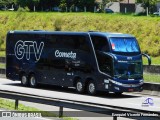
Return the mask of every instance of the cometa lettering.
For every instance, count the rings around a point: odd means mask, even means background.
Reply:
[[[61,58],[65,57],[63,58],[69,58],[76,59],[76,53],[71,52],[73,51],[69,52],[61,52],[58,50],[56,50],[55,53],[55,57],[63,57]]]

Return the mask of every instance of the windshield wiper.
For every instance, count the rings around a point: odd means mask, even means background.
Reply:
[[[115,75],[117,78],[120,78],[125,76],[130,77],[137,76],[135,77],[140,76],[141,76],[141,74],[137,74],[127,75],[126,73],[124,74]],[[118,76],[119,77],[117,77],[117,76]]]
[[[124,74],[114,75],[119,77],[116,78],[120,78],[127,75],[126,73]]]

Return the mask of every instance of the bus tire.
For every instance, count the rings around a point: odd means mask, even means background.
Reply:
[[[24,72],[21,76],[21,85],[26,86],[28,86],[29,82],[28,83],[28,79],[25,73]]]
[[[29,78],[29,81],[30,87],[34,87],[33,88],[37,87],[37,82],[34,74],[31,74]]]
[[[116,97],[117,96],[121,96],[123,92],[115,92]]]
[[[79,80],[76,81],[76,85],[75,88],[76,86],[76,91],[79,93],[83,93],[84,91],[84,87],[83,83]]]
[[[97,94],[96,93],[96,86],[94,82],[95,81],[89,81],[87,85],[87,90],[88,94],[93,95]]]

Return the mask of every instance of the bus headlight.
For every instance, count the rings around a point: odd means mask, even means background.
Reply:
[[[109,80],[105,79],[104,78],[104,83],[109,83]]]
[[[108,84],[105,84],[105,89],[108,89]]]

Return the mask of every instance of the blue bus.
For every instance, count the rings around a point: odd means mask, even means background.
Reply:
[[[136,38],[128,34],[114,33],[96,32],[92,31],[88,32],[76,32],[34,31],[9,31],[7,35],[6,46],[6,77],[11,80],[20,80],[22,85],[25,86],[35,87],[40,84],[47,84],[57,86],[70,87],[74,87],[78,93],[86,92],[92,95],[96,93],[97,91],[112,92],[116,94],[121,94],[124,92],[128,92],[143,91],[143,66],[142,57],[143,55],[148,58],[148,63],[150,66],[151,62],[150,57],[146,54],[142,54]]]

